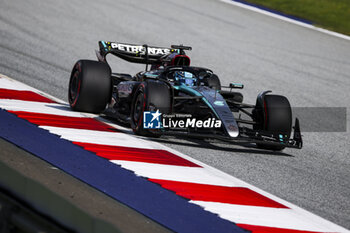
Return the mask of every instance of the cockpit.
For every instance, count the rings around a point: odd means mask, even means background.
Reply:
[[[174,70],[167,73],[165,78],[170,82],[174,84],[175,85],[182,86],[180,85],[191,86],[189,87],[198,85],[197,84],[197,78],[195,74],[191,72],[187,71],[179,70]]]
[[[195,86],[197,81],[197,80],[196,76],[192,73],[187,71],[174,71],[172,75],[173,77],[174,84],[177,85],[182,86],[180,85],[191,86]]]

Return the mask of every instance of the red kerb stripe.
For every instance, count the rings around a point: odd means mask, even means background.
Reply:
[[[41,102],[50,103],[56,103],[56,102],[50,99],[31,91],[17,90],[13,90],[0,88],[0,99],[13,99],[27,101]]]
[[[88,150],[97,154],[97,155],[110,160],[119,160],[141,162],[152,163],[168,165],[172,165],[192,167],[200,167],[200,166],[165,150],[151,149],[145,149],[128,147],[118,146],[101,145],[88,143],[77,142],[73,142],[73,143],[82,147]]]
[[[253,233],[317,233],[313,231],[311,231],[296,230],[290,229],[278,228],[262,226],[249,225],[245,224],[235,224],[238,226],[242,228],[250,231]],[[331,233],[330,231],[329,233]]]
[[[17,115],[17,116],[21,118],[25,119],[34,124],[42,126],[50,126],[68,128],[82,129],[93,130],[101,131],[116,132],[117,130],[108,125],[93,118],[75,117],[64,116],[48,114],[17,111],[7,111]]]
[[[196,201],[203,201],[218,202],[222,203],[242,205],[257,206],[265,207],[282,208],[289,208],[281,204],[245,187],[231,187],[201,184],[184,182],[163,180],[153,179],[148,179],[151,181],[159,184],[166,189],[174,191],[177,194],[185,198]]]

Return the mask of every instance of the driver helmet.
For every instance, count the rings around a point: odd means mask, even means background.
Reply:
[[[174,74],[174,80],[177,85],[183,85],[190,86],[194,86],[195,84],[196,79],[192,73],[184,71],[175,71]]]

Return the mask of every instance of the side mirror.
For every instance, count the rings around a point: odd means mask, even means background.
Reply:
[[[244,85],[239,83],[230,83],[229,86],[230,88],[243,89],[244,87]]]

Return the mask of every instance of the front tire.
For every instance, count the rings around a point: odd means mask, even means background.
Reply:
[[[112,85],[111,80],[111,70],[108,64],[103,62],[94,61],[88,60],[79,60],[74,66],[71,75],[69,85],[68,98],[71,108],[75,111],[79,111],[93,113],[99,113],[103,111],[110,100],[111,96]]]
[[[281,140],[285,142],[289,140],[291,134],[292,126],[292,113],[290,104],[287,98],[283,96],[277,95],[265,95],[262,100],[263,101],[258,101],[254,110],[253,115],[255,119],[254,120],[260,123],[254,126],[254,130],[262,130],[273,135],[276,139]],[[279,151],[283,150],[286,147],[283,145],[269,145],[257,143],[257,148]]]
[[[161,136],[159,129],[145,129],[143,123],[143,116],[145,111],[149,111],[156,112],[158,109],[160,113],[165,114],[170,113],[171,109],[171,94],[169,86],[162,82],[156,81],[147,81],[140,84],[135,92],[134,97],[132,102],[131,117],[131,126],[135,134],[143,136],[157,137]]]

